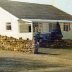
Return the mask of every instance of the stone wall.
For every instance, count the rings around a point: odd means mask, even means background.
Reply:
[[[34,53],[34,49],[33,42],[30,40],[23,40],[22,38],[18,39],[12,37],[2,36],[0,34],[0,49],[9,50],[16,51],[20,51],[26,53]]]
[[[52,43],[50,47],[53,48],[72,48],[72,40],[67,39],[63,39],[61,40],[57,40]]]

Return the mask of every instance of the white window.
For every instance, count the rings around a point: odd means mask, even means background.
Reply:
[[[20,24],[19,27],[20,29],[20,33],[26,33],[31,32],[31,24]]]
[[[64,23],[63,30],[66,31],[70,31],[70,23]]]
[[[7,22],[6,25],[6,30],[12,30],[11,23],[12,22]]]

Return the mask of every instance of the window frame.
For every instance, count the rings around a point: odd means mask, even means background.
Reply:
[[[19,24],[19,33],[31,33],[32,31],[32,29],[31,24]],[[31,30],[29,32],[29,27],[31,27]],[[24,29],[23,30],[21,29],[23,26]]]
[[[7,22],[6,25],[6,29],[7,31],[11,31],[12,29],[11,22]]]
[[[31,25],[29,25],[28,28],[28,32],[31,32]]]
[[[70,23],[64,23],[63,26],[63,31],[67,31],[67,32],[71,30],[70,25]]]

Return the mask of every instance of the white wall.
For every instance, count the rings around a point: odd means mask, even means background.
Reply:
[[[18,21],[17,23],[18,18],[12,15],[8,12],[2,8],[0,6],[0,35],[4,35],[9,36],[17,37],[18,31]],[[7,22],[11,22],[12,30],[6,30],[6,24]]]
[[[19,29],[18,33],[18,37],[21,37],[26,40],[28,37],[31,41],[33,38],[33,26],[32,22],[24,21],[26,20],[20,20],[22,21],[18,21],[18,27],[19,27],[18,31]],[[28,25],[31,25],[31,32],[28,32]],[[25,26],[23,27],[21,28],[23,29],[20,29],[20,25]],[[20,32],[20,30],[21,30],[21,31]]]

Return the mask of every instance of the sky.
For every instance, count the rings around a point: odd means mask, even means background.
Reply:
[[[58,8],[72,15],[72,0],[13,0],[11,1],[15,1],[28,2],[33,3],[44,4],[48,4],[53,5]]]

